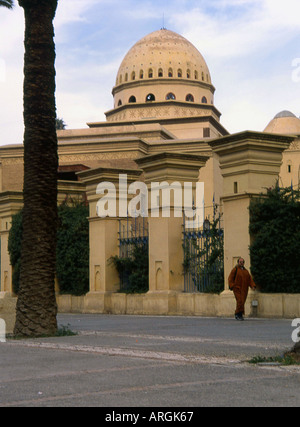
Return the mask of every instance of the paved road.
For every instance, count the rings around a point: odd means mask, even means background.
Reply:
[[[291,320],[248,319],[244,322],[218,318],[125,316],[92,315],[59,315],[59,323],[79,333],[75,336],[16,341],[9,340],[0,344],[0,406],[55,407],[93,406],[111,409],[129,407],[195,408],[213,406],[284,406],[293,407],[300,405],[300,367],[264,366],[251,365],[246,362],[254,356],[269,356],[280,355],[293,346],[291,338],[292,331]]]

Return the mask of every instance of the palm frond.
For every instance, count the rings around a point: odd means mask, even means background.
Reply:
[[[13,0],[0,0],[0,7],[3,6],[9,9],[12,9],[13,8],[14,4]]]

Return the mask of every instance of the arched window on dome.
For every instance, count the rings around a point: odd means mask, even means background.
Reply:
[[[153,69],[149,69],[148,72],[148,76],[149,78],[153,78]]]
[[[207,73],[206,78],[207,82],[209,82],[209,77]]]
[[[190,79],[191,77],[191,73],[189,69],[187,71],[187,79]]]
[[[195,71],[195,80],[198,80],[198,71]]]
[[[131,96],[129,99],[129,103],[136,103],[136,97],[135,96]]]
[[[120,85],[122,82],[122,75],[120,75]]]
[[[176,96],[172,93],[168,93],[166,96],[166,100],[176,100]]]
[[[158,77],[161,77],[159,78],[163,77],[163,70],[160,68],[158,72]]]
[[[178,78],[182,78],[182,70],[180,69],[178,69],[177,74]]]
[[[129,81],[128,80],[128,73],[126,73],[125,76],[125,82]]]
[[[118,106],[122,106],[122,101],[120,99],[118,102]]]
[[[136,76],[135,71],[133,71],[131,75],[131,80],[135,80]]]
[[[173,77],[173,69],[171,68],[169,68],[168,73],[168,77],[171,78]]]
[[[155,101],[155,96],[152,94],[148,94],[146,98],[146,102],[150,102]]]
[[[186,97],[186,101],[189,102],[194,102],[194,96],[192,94],[188,94]]]
[[[203,95],[202,100],[201,102],[207,104],[207,102],[208,102],[206,97],[204,96]]]
[[[140,70],[140,79],[143,79],[144,77],[144,71],[142,70]]]
[[[202,81],[204,81],[204,72],[202,72]]]

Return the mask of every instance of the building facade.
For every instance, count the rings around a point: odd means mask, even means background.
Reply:
[[[149,184],[154,180],[202,182],[205,186],[204,201],[206,208],[205,217],[211,216],[213,204],[223,205],[239,197],[240,209],[244,209],[248,202],[242,195],[263,191],[266,183],[272,185],[279,176],[280,185],[299,188],[300,170],[300,119],[288,111],[281,112],[268,124],[263,132],[230,135],[221,123],[221,114],[214,103],[215,90],[208,67],[201,53],[185,38],[169,30],[161,29],[146,36],[136,43],[125,56],[117,73],[115,85],[112,90],[114,108],[106,112],[106,121],[89,123],[85,129],[63,130],[58,131],[59,175],[59,204],[68,195],[79,197],[86,193],[90,204],[90,228],[95,230],[90,233],[91,257],[90,261],[91,293],[84,307],[93,307],[94,311],[103,312],[105,304],[115,290],[114,274],[106,276],[106,267],[99,260],[95,236],[101,239],[104,249],[108,245],[100,231],[107,233],[107,226],[116,228],[116,224],[97,223],[96,215],[96,186],[100,181],[111,180],[116,183],[118,175],[127,173],[129,183],[138,180]],[[1,294],[12,294],[12,271],[7,250],[7,241],[12,215],[22,208],[23,166],[23,144],[0,147],[1,290]],[[161,266],[169,262],[174,254],[171,250],[172,238],[167,235],[167,245],[160,259],[154,259],[148,307],[147,313],[155,312],[159,313],[176,312],[175,308],[155,310],[154,306],[160,305],[156,291],[160,291],[160,298],[172,306],[173,292],[182,292],[182,280],[174,281]],[[240,253],[238,248],[235,253],[225,253],[227,260],[226,274]],[[174,218],[169,224],[151,224],[163,236],[165,227],[179,227]],[[158,252],[159,240],[152,239],[154,246],[152,250]],[[229,217],[225,215],[228,230],[232,227]],[[170,284],[157,286],[157,277],[160,271],[159,281]],[[102,261],[105,265],[109,253],[104,252]],[[247,236],[240,250],[247,250]],[[246,217],[241,227],[245,230],[248,226]],[[271,177],[269,181],[262,179],[263,175]],[[181,243],[176,242],[177,248],[180,253]],[[182,264],[179,256],[176,262]],[[98,292],[98,304],[97,299],[94,292]]]

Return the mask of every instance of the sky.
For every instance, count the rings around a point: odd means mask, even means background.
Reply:
[[[215,89],[215,105],[222,114],[221,123],[231,133],[247,130],[262,131],[276,114],[283,110],[288,110],[300,117],[300,0],[181,0],[123,0],[59,0],[54,22],[56,51],[56,94],[57,116],[63,119],[69,129],[86,128],[88,122],[105,121],[105,112],[113,108],[112,90],[120,64],[128,51],[135,43],[146,35],[163,27],[181,34],[197,47],[207,62]],[[0,7],[0,145],[23,144],[23,99],[24,15],[16,0],[12,11]]]

